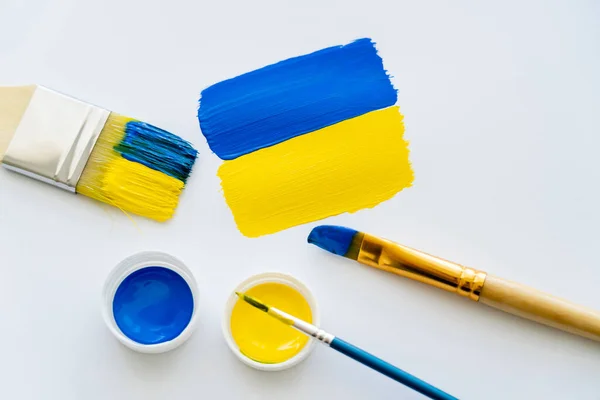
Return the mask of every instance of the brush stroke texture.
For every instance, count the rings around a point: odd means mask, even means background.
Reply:
[[[249,154],[223,163],[218,172],[225,197],[240,231],[248,237],[255,237],[280,231],[290,227],[339,214],[376,206],[412,184],[413,173],[409,160],[408,144],[403,138],[403,117],[395,106],[360,116]]]
[[[130,161],[139,163],[157,171],[160,171],[185,183],[191,172],[197,156],[197,152],[189,143],[178,136],[149,124],[138,121],[133,121],[126,124],[125,129],[125,134],[122,140],[115,148],[124,158]]]
[[[132,213],[162,222],[172,217],[178,204],[179,197],[185,185],[183,181],[140,163],[127,160],[115,149],[122,141],[128,126],[134,119],[114,113],[111,113],[91,153],[86,166],[77,184],[76,191],[81,194],[116,207],[127,213]]]
[[[222,159],[229,160],[284,141],[297,136],[376,110],[395,105],[398,96],[393,86],[371,39],[365,38],[346,45],[327,48],[310,54],[289,59],[216,84],[202,91],[198,116],[202,131],[212,151]]]

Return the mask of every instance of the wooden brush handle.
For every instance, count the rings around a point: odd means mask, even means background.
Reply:
[[[580,306],[523,285],[493,276],[488,274],[480,294],[480,302],[503,311],[578,335],[600,342],[600,312]]]

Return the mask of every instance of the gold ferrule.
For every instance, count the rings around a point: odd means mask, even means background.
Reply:
[[[478,302],[486,277],[486,272],[471,269],[449,261],[438,258],[408,247],[383,239],[368,234],[364,234],[357,261],[364,264],[437,287],[469,298]]]

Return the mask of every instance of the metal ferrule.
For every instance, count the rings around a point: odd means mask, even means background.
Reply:
[[[486,277],[486,273],[459,265],[455,263],[441,259],[396,243],[367,234],[364,235],[357,260],[361,263],[418,281],[467,297],[478,302]]]
[[[274,307],[270,307],[268,313],[278,319],[287,324],[291,326],[297,330],[317,339],[325,344],[330,345],[333,340],[335,336],[321,329],[316,326],[309,323],[291,315]]]
[[[59,187],[74,192],[91,152],[109,116],[109,111],[80,101],[53,91],[38,85],[9,145],[2,162],[6,168]]]

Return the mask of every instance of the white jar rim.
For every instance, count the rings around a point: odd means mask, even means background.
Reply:
[[[222,323],[222,329],[224,337],[231,351],[245,364],[253,368],[263,371],[280,371],[293,367],[306,359],[312,352],[316,344],[316,340],[311,338],[301,350],[295,355],[289,359],[282,362],[269,364],[261,363],[250,358],[243,354],[240,350],[232,335],[230,324],[231,315],[238,298],[235,292],[244,292],[257,285],[267,283],[279,283],[287,285],[298,291],[307,301],[311,309],[313,324],[320,325],[320,315],[318,305],[315,297],[308,287],[301,281],[290,275],[279,272],[266,272],[260,274],[254,275],[241,282],[231,293],[226,303]]]
[[[102,308],[103,318],[108,328],[121,343],[133,350],[143,353],[163,353],[174,349],[184,343],[192,334],[198,318],[198,287],[191,270],[180,260],[166,253],[154,251],[144,251],[128,257],[117,264],[108,276],[105,282],[102,295]],[[116,291],[123,280],[137,270],[152,266],[170,269],[182,277],[190,288],[193,299],[193,310],[192,315],[185,329],[176,337],[172,340],[156,344],[144,344],[136,342],[125,335],[117,325],[113,312],[113,302]]]

